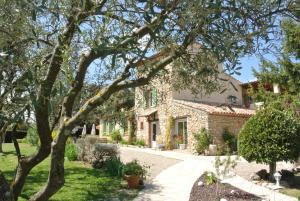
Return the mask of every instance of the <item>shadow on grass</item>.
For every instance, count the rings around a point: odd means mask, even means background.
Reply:
[[[65,184],[63,188],[50,200],[55,201],[66,201],[70,200],[83,201],[88,200],[95,201],[116,199],[119,200],[132,200],[137,194],[139,190],[130,190],[126,189],[126,185],[122,179],[109,177],[103,170],[100,170],[82,167],[66,167],[65,172]],[[48,175],[48,171],[45,165],[40,168],[35,168],[30,174],[27,179],[21,198],[27,200],[34,194],[44,186],[47,181]],[[5,174],[12,176],[14,175],[14,171],[5,171]]]

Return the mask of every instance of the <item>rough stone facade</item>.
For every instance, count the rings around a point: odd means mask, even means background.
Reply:
[[[249,116],[239,116],[219,115],[209,115],[208,118],[208,129],[213,136],[213,140],[215,144],[220,145],[224,143],[223,138],[222,136],[225,129],[226,129],[237,137],[238,137],[239,132],[245,123],[249,118]]]
[[[214,107],[219,107],[215,110],[220,110],[221,107],[215,105],[229,104],[224,102],[233,90],[234,91],[233,96],[237,96],[239,101],[237,107],[241,107],[242,104],[241,99],[241,92],[238,81],[233,78],[231,81],[235,83],[238,89],[238,92],[234,92],[237,90],[230,89],[225,93],[207,97],[199,97],[196,101],[193,94],[189,92],[181,93],[174,90],[168,80],[170,80],[170,76],[167,76],[161,79],[161,77],[153,81],[150,85],[136,89],[135,94],[135,108],[137,128],[136,132],[137,138],[144,139],[145,143],[150,147],[155,146],[152,142],[152,123],[156,122],[157,127],[156,144],[165,144],[166,127],[168,122],[168,117],[173,116],[175,123],[171,131],[173,143],[175,142],[174,137],[177,135],[176,130],[176,122],[182,120],[186,120],[187,124],[187,148],[193,152],[195,151],[195,147],[196,141],[194,137],[195,133],[199,132],[201,128],[205,128],[209,130],[213,136],[215,144],[219,144],[223,143],[222,134],[225,128],[236,135],[237,135],[242,126],[251,115],[248,114],[244,116],[232,115],[217,115],[210,111],[211,107],[205,110],[182,104],[179,104],[180,100],[176,98],[180,97],[184,101],[194,101],[194,103],[201,102],[205,105],[206,104],[214,103]],[[157,91],[157,105],[154,107],[148,106],[147,108],[143,107],[144,91],[152,89],[154,87]]]

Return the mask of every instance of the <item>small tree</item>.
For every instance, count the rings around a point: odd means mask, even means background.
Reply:
[[[269,171],[272,176],[276,170],[276,161],[287,161],[294,162],[299,155],[300,147],[300,125],[290,112],[277,110],[273,108],[269,107],[262,110],[258,111],[256,115],[250,118],[244,126],[240,133],[239,138],[239,154],[249,161],[255,161],[258,163],[262,163],[269,164]]]

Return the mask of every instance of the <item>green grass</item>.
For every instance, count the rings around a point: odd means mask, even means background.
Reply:
[[[51,198],[52,201],[87,201],[98,200],[96,201],[105,200],[110,200],[114,198],[119,198],[119,200],[132,200],[137,195],[138,191],[136,190],[126,190],[126,183],[119,179],[110,177],[107,173],[102,170],[93,169],[85,165],[81,162],[73,162],[66,160],[65,163],[65,185],[60,191]],[[28,177],[27,181],[20,199],[21,201],[28,200],[30,196],[36,192],[44,185],[47,180],[50,160],[48,158],[33,169]],[[5,156],[0,156],[0,170],[3,171],[7,179],[12,180],[17,162],[13,145],[11,144],[5,144],[3,148],[5,152]],[[20,144],[22,154],[27,155],[34,152],[35,148],[27,144]]]
[[[300,199],[300,174],[296,174],[294,180],[294,184],[292,188],[285,188],[281,190],[280,191],[280,192],[288,195],[291,196],[298,198],[299,201]]]

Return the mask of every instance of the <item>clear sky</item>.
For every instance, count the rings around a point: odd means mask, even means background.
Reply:
[[[255,69],[259,69],[261,55],[253,55],[251,56],[246,56],[240,59],[242,69],[240,71],[241,75],[233,75],[234,77],[243,83],[251,81],[253,81],[256,79],[253,75],[253,68]],[[266,52],[263,56],[263,58],[273,62],[276,62],[276,56],[273,54],[269,52],[268,55]]]
[[[241,75],[234,75],[234,77],[241,81],[243,83],[255,80],[255,76],[254,78],[252,71],[253,68],[257,69],[259,68],[259,64],[260,62],[259,57],[255,56],[248,56],[241,58],[241,65],[242,69],[240,71]]]

